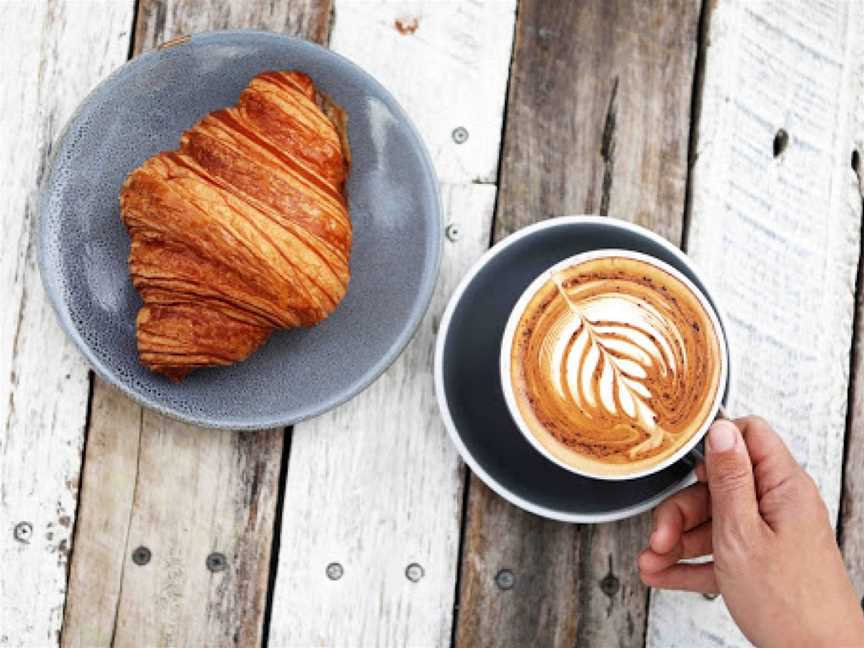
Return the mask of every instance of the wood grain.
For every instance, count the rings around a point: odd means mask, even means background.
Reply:
[[[139,0],[135,31],[134,46],[135,53],[153,48],[173,38],[198,32],[225,29],[257,29],[297,35],[319,43],[326,43],[329,37],[332,4],[330,0],[295,0],[276,2],[261,0]]]
[[[144,410],[131,523],[128,530],[127,555],[139,546],[147,546],[152,557],[149,563],[140,567],[127,558],[122,580],[114,641],[114,646],[179,645],[257,645],[261,639],[278,476],[282,437],[275,434],[205,430],[178,423]],[[208,557],[215,552],[225,556],[225,569],[208,567]]]
[[[74,547],[71,563],[69,595],[66,603],[62,644],[66,646],[98,646],[111,644],[124,570],[128,560],[128,532],[133,509],[141,432],[142,408],[131,406],[127,397],[99,381],[95,381],[87,443],[87,461],[83,473]]]
[[[4,44],[0,62],[0,176],[3,188],[0,209],[0,477],[0,646],[52,646],[57,645],[67,584],[67,568],[75,516],[89,386],[87,367],[59,327],[42,288],[36,265],[36,189],[45,170],[53,140],[78,103],[95,83],[126,58],[132,14],[132,1],[113,1],[5,3],[0,11],[0,40]]]
[[[446,218],[460,227],[461,239],[446,246],[442,272],[430,312],[415,337],[392,368],[358,398],[332,412],[295,428],[289,463],[278,568],[273,599],[270,644],[276,646],[337,646],[446,645],[450,638],[459,536],[459,522],[464,478],[462,465],[438,418],[430,369],[435,329],[450,292],[488,244],[495,194],[494,185],[443,185]],[[344,574],[337,581],[327,577],[327,566],[338,562]],[[408,578],[408,565],[418,564],[423,576],[415,582]]]
[[[279,560],[274,593],[270,641],[275,646],[342,645],[448,645],[451,634],[464,473],[440,420],[434,398],[432,361],[435,332],[447,298],[467,269],[488,245],[496,186],[472,181],[495,176],[515,2],[454,3],[426,2],[375,3],[338,1],[331,48],[358,62],[386,86],[415,119],[428,144],[442,181],[445,222],[460,228],[457,241],[446,241],[440,277],[430,310],[401,358],[368,390],[337,410],[295,427],[286,486]],[[468,140],[457,144],[450,132],[461,125],[468,130]],[[338,562],[343,575],[335,581],[327,577],[327,566]]]
[[[495,233],[496,241],[527,224],[550,216],[577,213],[609,214],[650,227],[677,245],[681,241],[687,170],[687,154],[699,8],[697,1],[543,3],[538,0],[524,0],[520,4],[510,88]],[[647,515],[619,523],[582,528],[539,519],[503,502],[472,477],[464,546],[457,635],[458,646],[591,645],[643,646],[647,592],[639,580],[634,558],[648,536]],[[515,577],[515,589],[502,592],[494,577],[502,569],[510,569]]]
[[[864,78],[864,6],[858,3],[814,3],[798,0],[781,3],[715,0],[709,20],[704,82],[692,177],[689,252],[727,311],[731,346],[736,362],[732,414],[759,413],[772,423],[816,481],[835,520],[839,498],[856,270],[859,258],[862,200],[850,162],[852,150],[861,144],[864,120],[861,101]],[[719,598],[710,602],[699,596],[662,591],[651,597],[648,646],[747,646]],[[774,139],[781,128],[788,133],[788,145],[775,155]]]
[[[566,213],[589,213],[611,215],[651,228],[677,245],[681,242],[683,205],[687,173],[686,159],[699,11],[699,0],[667,0],[657,3],[593,0],[576,3],[546,3],[528,0],[520,3],[505,139],[495,234],[496,241],[531,222]]]
[[[216,432],[179,424],[142,408],[96,381],[93,397],[90,434],[87,443],[80,520],[75,534],[80,540],[73,555],[69,597],[63,639],[64,645],[209,645],[231,643],[254,646],[261,642],[284,436],[282,429],[253,433]],[[220,28],[256,28],[302,35],[322,42],[327,39],[331,6],[327,0],[284,3],[256,2],[160,2],[141,0],[135,28],[135,54],[179,35]],[[224,571],[211,572],[204,563],[212,551],[227,557]],[[149,548],[152,558],[146,566],[135,565],[130,556],[139,545]],[[99,574],[99,587],[93,588],[94,574]]]
[[[513,16],[515,0],[473,0],[469,2],[430,0],[337,0],[331,48],[346,55],[376,77],[396,98],[414,121],[432,156],[439,180],[446,183],[494,183],[497,175],[501,126],[513,34]],[[464,141],[454,131],[464,128]],[[461,142],[455,145],[454,136]]]

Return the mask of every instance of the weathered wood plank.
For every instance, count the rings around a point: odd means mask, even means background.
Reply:
[[[430,367],[436,323],[459,279],[487,247],[496,189],[489,185],[446,185],[442,186],[447,220],[460,228],[460,241],[447,244],[442,275],[428,316],[398,362],[360,397],[331,413],[295,428],[290,455],[278,568],[275,587],[270,639],[271,645],[446,645],[450,637],[459,536],[463,468],[437,417]],[[329,564],[338,563],[343,575],[335,581],[327,577]],[[419,565],[420,580],[411,581],[408,566]]]
[[[144,410],[132,518],[128,532],[126,565],[123,574],[115,634],[115,646],[174,646],[233,645],[252,646],[260,644],[268,573],[282,437],[276,434],[204,430],[173,421]],[[145,545],[152,555],[149,563],[140,567],[129,559],[130,551]]]
[[[87,442],[87,460],[81,483],[82,496],[79,504],[74,547],[70,568],[69,593],[66,603],[62,641],[63,646],[97,646],[111,644],[123,573],[128,559],[128,533],[134,498],[139,451],[142,409],[131,406],[125,395],[95,380]]]
[[[201,430],[131,406],[125,396],[99,383],[94,394],[79,519],[62,643],[71,646],[126,645],[209,645],[231,643],[255,646],[259,641],[269,567],[270,545],[259,540],[271,538],[282,439],[280,435]],[[225,569],[212,572],[206,562],[212,552],[225,555]],[[142,566],[130,559],[138,547],[146,547],[150,560]]]
[[[523,0],[520,4],[510,90],[495,235],[496,240],[538,219],[570,213],[607,213],[650,227],[678,245],[681,238],[685,197],[689,127],[699,8],[698,1],[544,3],[537,0]],[[462,646],[589,645],[643,646],[647,592],[640,582],[634,561],[647,536],[648,516],[617,523],[584,528],[539,519],[505,503],[472,478],[464,544],[457,644]],[[494,577],[502,569],[512,570],[516,582],[512,590],[500,590]]]
[[[176,36],[211,30],[251,28],[297,35],[319,43],[327,43],[331,21],[331,0],[294,0],[278,2],[259,0],[139,0],[134,39],[135,53],[150,49]]]
[[[234,643],[253,646],[261,643],[284,433],[280,430],[252,433],[215,432],[180,424],[146,411],[98,382],[94,391],[79,523],[75,536],[81,540],[73,554],[70,589],[63,640],[65,645],[106,645],[114,641],[120,645],[208,645]],[[251,2],[202,2],[141,0],[136,23],[134,49],[136,53],[179,35],[226,27],[267,29],[301,35],[324,42],[329,32],[330,3],[326,0],[300,0],[289,3]],[[225,570],[210,572],[205,562],[211,552],[226,556]],[[139,545],[150,549],[151,561],[143,567],[132,562],[132,554]],[[94,574],[99,574],[100,588],[93,588]]]
[[[693,199],[687,248],[727,310],[730,340],[737,364],[731,412],[764,415],[786,439],[796,457],[815,478],[835,520],[839,495],[856,269],[858,261],[862,203],[850,162],[852,150],[861,143],[864,114],[861,104],[864,49],[864,7],[860,3],[792,1],[782,3],[716,0],[710,16],[691,193]],[[719,599],[711,601],[692,594],[654,592],[649,617],[648,646],[747,645]],[[788,144],[774,155],[775,137],[780,127],[788,133]]]
[[[3,188],[0,217],[0,469],[0,646],[31,645],[54,646],[58,641],[67,582],[67,563],[76,508],[89,386],[87,367],[59,329],[44,292],[35,263],[36,233],[36,188],[44,171],[53,140],[77,104],[98,80],[123,61],[128,50],[133,2],[115,1],[4,3],[0,23],[0,40],[4,43],[0,63],[0,129],[3,145],[0,149],[0,176]]]
[[[512,12],[516,0],[475,0],[468,2],[453,0],[337,0],[331,46],[374,74],[379,81],[393,93],[414,121],[429,149],[440,181],[448,183],[480,182],[494,184],[497,174],[501,123],[513,30]],[[462,143],[454,147],[454,136]],[[465,132],[453,133],[459,127]]]
[[[687,170],[686,157],[699,11],[699,0],[666,0],[657,4],[629,0],[552,3],[524,0],[520,4],[504,146],[499,203],[495,229],[496,241],[536,220],[567,213],[589,213],[611,215],[649,227],[677,245],[681,243],[682,219]]]
[[[440,422],[434,397],[432,367],[434,336],[447,298],[465,271],[488,245],[495,194],[495,185],[471,183],[476,179],[494,179],[514,18],[514,2],[457,3],[451,2],[376,3],[337,1],[332,47],[360,64],[385,84],[419,124],[443,181],[445,222],[457,225],[462,233],[457,242],[447,241],[436,296],[412,343],[389,371],[364,393],[332,413],[296,426],[292,440],[270,638],[271,645],[447,645],[451,634],[463,483],[463,467]],[[465,127],[469,139],[460,144],[451,139],[452,130]],[[326,574],[330,563],[339,563],[342,577],[332,581]]]

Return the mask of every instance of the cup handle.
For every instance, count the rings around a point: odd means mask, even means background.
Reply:
[[[704,462],[705,448],[705,436],[692,448],[688,454],[680,459],[693,470],[700,463]],[[722,419],[729,420],[729,416],[727,411],[721,403],[715,420]]]

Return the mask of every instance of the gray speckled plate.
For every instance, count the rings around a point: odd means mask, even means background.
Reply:
[[[44,284],[63,327],[100,376],[148,407],[196,424],[234,428],[262,428],[290,424],[325,411],[359,393],[393,361],[410,338],[427,307],[436,278],[441,250],[441,219],[437,183],[429,156],[407,115],[380,84],[348,60],[308,42],[276,34],[246,31],[202,33],[179,45],[141,55],[117,70],[85,99],[58,140],[41,190],[39,263]],[[354,229],[349,292],[335,313],[317,328],[276,332],[267,344],[246,361],[230,367],[198,370],[177,385],[144,369],[137,360],[134,321],[141,303],[126,270],[130,239],[120,221],[118,191],[127,174],[154,153],[177,147],[180,134],[208,112],[233,104],[252,76],[269,69],[298,69],[309,74],[319,88],[347,111],[353,160],[348,185],[349,207]]]

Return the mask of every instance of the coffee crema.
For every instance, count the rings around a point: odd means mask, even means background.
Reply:
[[[563,463],[596,475],[625,476],[656,465],[680,449],[704,423],[714,407],[721,374],[721,349],[711,316],[690,289],[679,278],[647,262],[622,256],[597,258],[555,271],[534,295],[523,312],[512,341],[510,372],[516,403],[524,421],[537,440]]]

